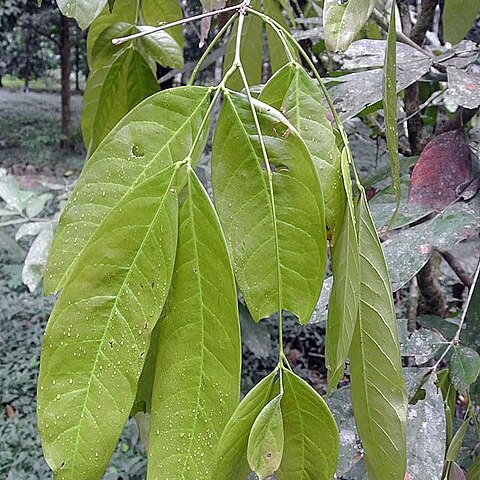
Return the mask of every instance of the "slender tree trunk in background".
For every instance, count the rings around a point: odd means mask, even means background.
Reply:
[[[73,139],[71,111],[70,73],[71,75],[70,51],[69,20],[60,13],[60,38],[59,42],[61,69],[61,97],[62,129],[63,136],[62,147],[67,148],[73,148]]]
[[[30,46],[31,41],[30,26],[28,23],[25,30],[25,58],[24,81],[24,92],[30,92],[29,83],[31,72],[31,50]]]
[[[80,46],[82,39],[82,34],[79,28],[75,27],[75,88],[77,92],[81,92],[80,83]]]

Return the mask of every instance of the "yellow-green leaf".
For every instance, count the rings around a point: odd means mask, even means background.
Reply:
[[[80,256],[54,308],[46,329],[42,351],[38,387],[38,416],[44,454],[56,480],[93,480],[100,479],[114,449],[134,401],[138,382],[150,341],[150,335],[166,300],[173,272],[177,234],[177,197],[175,189],[176,166],[171,165],[137,185],[117,203],[109,216],[93,234],[91,240]]]
[[[240,383],[241,353],[237,298],[233,274],[223,234],[217,217],[207,193],[191,169],[187,178],[186,197],[180,210],[179,221],[178,248],[169,302],[164,318],[160,319],[155,379],[152,396],[151,421],[149,443],[148,479],[167,478],[171,480],[195,480],[210,479],[213,459],[221,433],[238,404]]]
[[[302,324],[308,322],[320,293],[324,277],[326,257],[326,238],[324,218],[323,198],[316,170],[307,148],[292,124],[281,114],[272,107],[259,101],[253,101],[258,117],[272,178],[270,185],[268,168],[264,161],[258,134],[253,119],[251,108],[245,96],[227,91],[217,125],[213,146],[212,161],[212,180],[216,205],[227,239],[234,264],[236,278],[253,318],[257,321],[277,311],[279,296],[283,307],[296,315]]]
[[[352,399],[357,427],[363,444],[368,475],[371,480],[403,480],[406,467],[406,432],[407,398],[401,363],[397,326],[389,277],[382,249],[373,222],[363,190],[358,205],[358,230],[360,245],[360,276],[361,280],[359,313],[350,350],[350,372]]]
[[[44,288],[47,293],[54,293],[62,287],[70,273],[73,265],[94,232],[105,219],[115,205],[139,183],[173,162],[184,160],[189,153],[194,139],[210,104],[210,96],[209,89],[201,87],[179,87],[154,95],[131,111],[113,130],[98,149],[89,159],[62,214],[49,256],[45,277]],[[198,158],[199,152],[196,151],[193,160]],[[204,145],[206,134],[199,146]]]
[[[282,394],[279,394],[264,407],[257,417],[251,429],[248,442],[247,453],[248,463],[253,472],[255,472],[260,480],[270,476],[276,472],[279,467],[282,460],[284,445],[284,440],[283,421],[281,407]]]

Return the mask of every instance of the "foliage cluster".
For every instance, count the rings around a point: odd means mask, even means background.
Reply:
[[[60,292],[44,336],[38,391],[38,418],[45,456],[57,479],[100,479],[128,417],[135,416],[148,448],[148,478],[243,478],[252,470],[261,479],[274,475],[279,479],[333,478],[334,473],[347,477],[403,479],[406,471],[413,478],[428,470],[433,478],[450,477],[470,424],[478,424],[470,389],[480,371],[480,360],[473,334],[463,335],[463,326],[478,319],[478,270],[452,337],[424,328],[409,333],[396,319],[387,264],[397,270],[393,283],[395,291],[409,281],[434,253],[478,233],[478,197],[472,181],[456,192],[455,201],[439,212],[406,198],[400,175],[402,167],[398,153],[397,93],[433,69],[446,72],[450,98],[466,110],[478,108],[478,97],[467,93],[468,85],[478,85],[468,70],[478,54],[468,41],[441,55],[431,55],[406,37],[407,46],[399,47],[395,39],[395,1],[391,6],[387,40],[362,40],[351,45],[349,74],[322,81],[309,54],[298,44],[287,25],[300,13],[286,3],[246,1],[230,7],[203,2],[201,41],[206,40],[212,15],[230,14],[206,49],[187,85],[158,92],[156,65],[182,68],[181,11],[176,2],[92,2],[58,1],[62,11],[90,29],[87,43],[90,70],[81,127],[89,159],[61,216],[48,261],[44,283],[46,293]],[[325,275],[328,241],[332,275],[326,282],[329,291],[325,354],[330,405],[293,371],[283,348],[283,319],[288,310],[304,325],[313,320]],[[374,113],[383,101],[384,130],[391,163],[392,186],[378,193],[370,205],[354,163],[342,119]],[[254,322],[276,314],[278,325],[278,357],[275,369],[253,387],[239,404],[241,346],[236,285]],[[323,2],[324,45],[333,50],[347,50],[374,12],[375,2]],[[193,86],[199,69],[226,32],[230,34],[226,44],[222,78],[217,86]],[[212,170],[213,205],[195,170],[209,135],[213,123]],[[386,236],[385,255],[399,255],[401,245],[412,250],[407,262],[385,262],[377,226]],[[416,448],[433,434],[441,440],[430,456],[419,458]],[[463,425],[454,429],[455,402],[459,394],[466,400]],[[273,75],[262,86],[263,34]],[[350,387],[333,392],[344,376],[348,357]],[[452,16],[444,11],[446,34],[453,40]],[[335,421],[331,411],[352,407],[354,416],[343,415]],[[402,357],[407,357],[420,368],[402,369]],[[438,371],[443,359],[449,359],[449,370]],[[475,479],[478,456],[468,474]],[[212,113],[220,102],[220,114],[212,120]],[[461,30],[469,21],[454,23]]]

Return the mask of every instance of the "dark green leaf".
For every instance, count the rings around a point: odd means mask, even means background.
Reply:
[[[296,128],[307,146],[314,162],[322,188],[325,202],[325,211],[326,223],[331,243],[335,243],[336,233],[342,222],[345,200],[342,184],[342,177],[340,165],[340,153],[336,145],[335,136],[331,125],[327,118],[322,94],[315,83],[299,64],[288,64],[269,80],[263,89],[258,99],[281,111],[285,116]]]
[[[476,381],[480,372],[480,355],[474,350],[467,347],[459,346],[455,346],[453,349],[450,365],[450,374],[452,383],[459,392],[465,395],[470,385]]]
[[[134,401],[138,381],[150,341],[150,335],[166,300],[173,271],[177,233],[177,196],[174,188],[177,166],[169,166],[136,186],[116,204],[111,213],[95,232],[73,268],[53,311],[46,330],[41,358],[38,394],[38,409],[39,423],[45,457],[57,480],[94,480],[100,478],[112,454]]]
[[[254,101],[272,175],[271,185],[267,167],[264,162],[258,135],[253,121],[251,108],[246,98],[241,94],[226,92],[214,139],[212,159],[212,180],[217,209],[225,231],[234,262],[236,277],[252,316],[257,321],[278,311],[279,295],[283,308],[297,315],[301,323],[307,322],[314,308],[321,290],[325,270],[326,242],[322,194],[315,168],[307,149],[294,127],[275,109],[258,101]],[[258,271],[264,272],[259,278]]]
[[[60,10],[66,17],[73,18],[77,21],[81,29],[86,29],[102,11],[108,0],[56,0]]]
[[[278,480],[331,480],[334,475],[337,463],[339,450],[339,435],[336,423],[329,409],[320,395],[304,381],[288,370],[284,370],[283,374],[284,378],[284,392],[281,405],[283,414],[285,442],[283,460],[277,473]]]
[[[240,56],[242,63],[249,85],[256,85],[260,84],[262,74],[263,58],[263,22],[261,18],[253,15],[249,15],[245,18],[244,23],[240,52]],[[223,69],[224,74],[232,65],[234,60],[238,25],[238,19],[234,24],[231,36],[228,41],[224,58]],[[237,71],[227,82],[228,87],[235,90],[241,91],[244,87],[240,74]],[[253,0],[251,4],[252,8],[259,10],[260,4],[259,0]]]
[[[354,208],[349,166],[345,149],[341,158],[342,165],[343,186],[346,205],[342,224],[334,244],[331,248],[331,255],[333,278],[333,285],[329,303],[327,330],[325,341],[325,361],[328,372],[328,390],[334,389],[343,376],[344,372],[344,364],[349,351],[358,315],[360,286],[359,243]]]
[[[480,479],[480,455],[477,455],[468,470],[467,476],[467,480],[478,480],[479,477]]]
[[[445,459],[451,462],[455,462],[457,458],[464,440],[467,431],[470,424],[470,417],[467,417],[461,425],[454,435],[452,440],[449,445],[447,450]]]
[[[443,12],[443,27],[446,40],[453,44],[460,42],[465,36],[472,26],[479,11],[480,6],[478,0],[445,0],[445,4]]]
[[[325,41],[328,49],[332,51],[341,51],[347,49],[364,26],[370,16],[375,4],[375,0],[353,0],[347,1],[329,0],[325,0],[323,17]]]
[[[368,207],[364,192],[361,194],[358,207],[360,251],[360,272],[361,278],[359,314],[350,351],[350,368],[353,404],[357,426],[365,450],[367,470],[372,480],[388,478],[392,480],[403,480],[406,467],[406,433],[407,399],[401,364],[397,328],[389,277],[381,246]]]
[[[99,35],[93,46],[92,53],[91,69],[94,70],[101,68],[106,65],[111,65],[115,59],[123,53],[128,46],[128,44],[123,44],[119,46],[112,45],[112,39],[129,35],[135,32],[135,26],[126,22],[119,22],[111,25],[103,30]]]
[[[150,56],[152,58],[161,65],[167,67],[179,69],[182,69],[184,65],[182,50],[174,38],[167,31],[155,31],[141,38],[142,43],[144,46],[146,51]],[[141,32],[149,31],[155,28],[152,27],[140,26],[136,28]]]
[[[128,114],[114,129],[101,146],[89,159],[77,183],[69,201],[61,217],[58,229],[50,252],[45,281],[45,292],[50,293],[58,291],[63,285],[71,270],[72,266],[96,229],[105,219],[113,207],[139,183],[173,162],[184,160],[189,155],[192,143],[205,115],[210,102],[210,90],[202,87],[181,87],[163,92],[151,97]],[[195,151],[193,157],[194,162],[198,159],[199,151]],[[75,241],[71,238],[75,231]]]
[[[383,96],[385,131],[391,167],[392,177],[392,183],[396,196],[396,206],[390,225],[395,223],[401,199],[400,180],[400,169],[398,149],[397,110],[396,77],[396,2],[393,0],[390,15],[390,20],[388,29],[387,44],[385,54],[385,63],[383,73]]]
[[[183,16],[183,12],[179,0],[142,0],[141,4],[143,17],[146,24],[152,26],[157,26],[164,22],[168,23],[180,20]],[[174,38],[182,50],[183,48],[183,30],[182,25],[168,29],[168,33]]]
[[[275,473],[279,467],[282,460],[284,445],[284,440],[283,421],[281,407],[282,393],[270,401],[262,410],[257,417],[251,429],[248,442],[247,453],[248,463],[252,471],[256,473],[260,480],[264,479]]]
[[[160,320],[158,349],[154,387],[152,397],[152,410],[149,445],[148,479],[163,478],[193,480],[210,478],[214,454],[222,431],[238,404],[239,398],[241,352],[236,292],[232,269],[223,235],[210,199],[192,170],[188,174],[186,198],[180,212],[177,256],[168,307],[164,318]]]
[[[246,396],[237,408],[228,422],[221,436],[217,449],[213,466],[212,480],[244,480],[249,470],[247,462],[247,447],[249,434],[256,419],[264,407],[269,401],[274,390],[274,383],[277,372],[274,371],[257,384]]]

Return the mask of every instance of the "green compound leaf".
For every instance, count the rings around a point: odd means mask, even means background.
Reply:
[[[81,29],[86,29],[102,11],[107,3],[107,0],[57,0],[58,6],[63,15],[70,18],[74,18],[78,23]]]
[[[385,62],[383,72],[383,100],[385,120],[385,127],[387,144],[391,168],[392,179],[392,183],[395,193],[396,207],[392,218],[390,222],[391,225],[395,224],[401,199],[400,168],[398,149],[397,108],[397,96],[396,87],[397,83],[396,66],[396,23],[395,19],[396,13],[396,3],[394,0],[392,3],[385,56]]]
[[[373,480],[403,480],[406,467],[406,432],[407,398],[402,371],[397,328],[389,277],[382,249],[373,223],[364,192],[362,192],[358,207],[360,254],[360,272],[361,278],[359,316],[357,321],[350,351],[350,367],[352,399],[357,427],[365,450],[365,457],[369,478]]]
[[[133,49],[128,49],[114,61],[104,79],[100,92],[92,132],[91,142],[87,146],[90,153],[94,151],[103,139],[111,130],[119,120],[143,100],[154,93],[158,92],[159,88],[155,77],[149,66],[141,55]]]
[[[91,68],[93,70],[100,68],[106,65],[111,65],[115,59],[119,56],[128,48],[128,44],[123,44],[119,46],[112,45],[112,39],[125,36],[135,33],[136,29],[131,23],[123,22],[119,22],[111,25],[103,30],[99,35],[93,46]]]
[[[148,99],[133,110],[116,126],[98,149],[89,159],[62,214],[49,256],[45,277],[44,287],[46,293],[55,293],[62,287],[70,273],[75,262],[94,232],[105,219],[115,205],[139,183],[174,162],[184,160],[190,152],[191,146],[210,104],[210,89],[202,87],[180,87],[156,94]],[[192,160],[197,159],[206,136],[204,133],[204,137]]]
[[[216,453],[213,467],[212,480],[244,480],[249,471],[247,460],[247,448],[250,431],[257,417],[272,397],[272,392],[279,386],[274,384],[277,371],[274,371],[263,379],[249,392],[238,406],[228,422],[221,436]]]
[[[359,243],[354,208],[349,166],[346,150],[344,151],[341,158],[344,193],[346,200],[346,207],[343,217],[343,221],[335,243],[331,248],[331,257],[333,277],[333,284],[329,304],[327,328],[325,343],[325,361],[328,372],[328,390],[335,388],[344,375],[344,364],[349,351],[358,315],[360,287]]]
[[[355,39],[368,20],[373,10],[375,4],[375,0],[353,0],[342,2],[335,0],[325,0],[324,5],[323,18],[325,42],[328,49],[332,51],[344,51]]]
[[[480,7],[478,0],[445,0],[445,4],[443,12],[443,26],[445,39],[455,45],[463,39],[473,25],[476,17],[477,17]]]
[[[340,166],[340,153],[336,145],[333,129],[327,118],[322,94],[315,83],[300,65],[291,63],[286,65],[269,80],[258,99],[281,111],[300,133],[313,159],[321,184],[325,202],[325,218],[331,244],[335,242],[337,230],[340,226],[342,221],[345,202],[342,184],[342,178]]]
[[[282,460],[284,445],[284,439],[283,422],[281,406],[282,393],[268,403],[262,410],[256,419],[252,427],[249,437],[247,452],[248,463],[253,472],[255,472],[260,480],[262,480],[276,472],[279,467]]]
[[[467,347],[459,346],[455,346],[453,349],[449,370],[452,383],[459,392],[463,394],[466,394],[470,385],[476,381],[480,372],[480,355],[474,350]]]
[[[304,381],[288,370],[284,370],[284,392],[281,405],[283,414],[284,425],[285,445],[282,463],[277,473],[278,480],[331,480],[334,476],[338,458],[340,442],[338,429],[334,419],[326,404],[320,395]]]
[[[38,394],[38,418],[45,458],[53,471],[56,480],[91,480],[100,479],[114,449],[134,401],[138,382],[149,345],[151,332],[165,303],[173,272],[177,235],[177,195],[174,187],[177,167],[171,165],[136,186],[117,203],[111,214],[94,233],[91,240],[81,254],[54,308],[46,330],[41,358]]]
[[[263,61],[263,23],[262,19],[253,15],[249,15],[245,17],[240,50],[240,56],[242,63],[249,85],[258,85],[261,81]],[[238,20],[236,20],[230,37],[228,41],[224,58],[223,69],[224,74],[233,64],[235,53],[238,24]],[[234,90],[241,91],[244,87],[240,74],[237,71],[227,82],[227,86]],[[253,0],[251,4],[252,8],[260,11],[260,4],[259,0]]]
[[[213,459],[221,433],[238,404],[241,366],[241,350],[236,288],[224,237],[219,222],[208,195],[191,169],[188,174],[186,197],[180,211],[178,247],[170,297],[165,316],[159,323],[159,339],[154,387],[152,397],[152,411],[149,441],[148,479],[167,478],[171,480],[193,480],[210,479]]]
[[[272,175],[273,197],[272,201],[267,168],[264,161],[250,106],[245,96],[231,92],[226,92],[214,139],[212,157],[212,181],[217,209],[226,234],[235,269],[236,278],[253,318],[257,321],[277,311],[279,293],[284,308],[297,315],[301,323],[307,323],[320,294],[324,276],[326,257],[326,240],[322,192],[313,162],[305,145],[294,127],[275,109],[259,101],[254,101]],[[279,266],[281,285],[277,283],[277,266]]]

